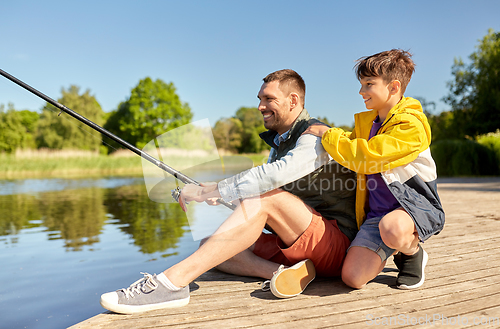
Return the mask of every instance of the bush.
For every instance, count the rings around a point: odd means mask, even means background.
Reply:
[[[498,161],[500,166],[500,129],[497,129],[497,131],[483,135],[481,135],[477,137],[477,141],[478,143],[487,147],[493,151],[496,155]],[[500,172],[500,167],[499,170]]]
[[[490,175],[498,175],[500,171],[499,159],[493,150],[486,146],[471,140],[441,140],[431,144],[431,152],[437,166],[437,171],[439,176],[467,176]]]

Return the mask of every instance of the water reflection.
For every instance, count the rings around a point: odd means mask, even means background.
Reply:
[[[105,223],[112,223],[131,237],[135,245],[139,246],[141,253],[153,253],[175,247],[180,237],[186,232],[187,220],[185,215],[177,204],[161,204],[150,201],[143,185],[139,184],[110,188],[91,187],[29,194],[0,195],[0,236],[15,235],[22,229],[41,228],[48,233],[48,240],[64,239],[64,246],[67,251],[81,251],[83,246],[89,246],[99,242],[99,237]],[[18,239],[7,239],[5,243],[16,244]]]
[[[22,195],[8,195],[4,196],[0,196],[0,236],[9,235],[16,235],[19,230],[26,228],[36,227],[41,226],[35,222],[41,218],[41,216],[38,207],[32,207],[34,196]]]
[[[0,263],[2,267],[0,281],[10,283],[0,286],[0,328],[66,328],[104,311],[98,301],[101,293],[126,286],[142,272],[156,273],[179,262],[198,248],[198,242],[194,238],[195,233],[203,237],[213,232],[230,211],[227,207],[214,207],[193,203],[191,224],[177,203],[156,203],[148,197],[143,177],[105,178],[6,180],[0,181]],[[204,167],[196,172],[195,168],[185,169],[197,181],[216,181],[248,168],[235,165],[225,160],[225,169]],[[244,166],[251,167],[251,161]]]
[[[107,191],[105,204],[108,212],[116,218],[120,224],[120,229],[131,236],[135,245],[139,246],[141,251],[148,254],[176,247],[179,238],[185,234],[188,223],[186,216],[178,204],[165,204],[152,202],[148,197],[144,186],[124,186],[119,188]]]
[[[65,328],[104,311],[97,300],[101,293],[126,286],[142,271],[154,273],[164,269],[180,261],[198,247],[198,243],[191,238],[187,218],[178,204],[164,204],[151,201],[148,197],[142,177],[120,178],[110,178],[65,180],[55,179],[0,181],[0,281],[10,283],[0,287],[0,328]]]

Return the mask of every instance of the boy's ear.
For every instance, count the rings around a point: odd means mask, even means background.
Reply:
[[[398,80],[393,80],[390,84],[389,90],[391,94],[395,94],[394,95],[401,91],[401,82]]]

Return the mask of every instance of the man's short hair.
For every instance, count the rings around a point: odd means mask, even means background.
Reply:
[[[415,65],[411,58],[413,56],[409,52],[399,49],[393,49],[391,50],[382,52],[369,56],[363,57],[357,60],[355,67],[356,76],[358,80],[368,77],[382,77],[383,80],[388,83],[395,80],[399,80],[401,84],[401,90],[403,95],[404,93],[413,73],[415,70]]]
[[[291,93],[294,92],[298,94],[300,98],[302,107],[306,106],[305,105],[305,83],[302,77],[298,73],[293,70],[289,69],[285,69],[276,71],[267,75],[263,80],[266,84],[273,81],[278,81],[280,90],[287,96]]]

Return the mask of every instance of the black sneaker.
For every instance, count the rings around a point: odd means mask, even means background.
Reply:
[[[131,314],[166,308],[179,307],[187,305],[190,299],[189,290],[189,286],[184,287],[177,291],[172,291],[166,287],[156,279],[156,275],[152,275],[147,273],[142,273],[145,277],[135,282],[127,288],[103,294],[100,301],[102,307],[111,311],[124,314]]]
[[[400,271],[398,275],[396,283],[398,288],[406,290],[415,289],[423,285],[425,278],[425,274],[424,270],[428,260],[428,255],[423,248],[419,245],[419,250],[413,255],[406,255],[402,253],[399,253],[394,256],[394,262]]]
[[[400,252],[396,253],[393,257],[394,264],[395,264],[399,271],[401,271],[402,262],[401,257],[402,253]]]

